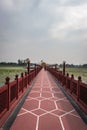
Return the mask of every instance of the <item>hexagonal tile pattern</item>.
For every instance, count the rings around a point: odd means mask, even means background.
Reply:
[[[51,113],[55,113],[53,114],[60,116],[66,113],[66,112],[58,110],[55,110]]]
[[[21,109],[19,113],[19,115],[21,115],[27,112],[23,109]]]
[[[40,118],[38,130],[62,130],[62,127],[60,121],[56,116],[50,114],[46,114],[40,117]]]
[[[35,98],[35,97],[39,97],[40,95],[40,93],[38,92],[32,92],[32,94],[31,92],[29,96]]]
[[[62,117],[62,119],[65,130],[78,130],[76,129],[82,130],[86,130],[87,129],[87,125],[81,120],[82,119],[75,116],[73,116],[69,114],[65,115],[67,116]]]
[[[57,101],[56,103],[59,109],[66,111],[66,112],[71,111],[73,110],[73,106],[69,103],[63,100],[59,100],[61,101]]]
[[[44,100],[41,102],[41,106],[40,107],[45,110],[48,111],[52,111],[50,110],[56,109],[54,102],[55,101],[48,100]]]
[[[45,112],[45,111],[41,109],[38,109],[31,112],[34,113],[40,116],[41,115],[47,112]]]
[[[53,87],[52,90],[52,91],[57,92],[55,91],[61,90],[57,87]]]
[[[40,87],[36,87],[31,89],[34,91],[38,91],[36,92],[41,91],[41,88]]]
[[[54,92],[54,97],[60,98],[64,98],[65,97],[63,93],[56,92],[55,94]]]
[[[42,91],[50,91],[50,88],[42,88]]]
[[[36,99],[40,100],[38,101],[45,99],[44,97],[37,97]]]
[[[52,97],[52,93],[46,92],[42,92],[41,94],[43,95],[41,96],[47,98]]]
[[[24,103],[23,108],[29,111],[34,109],[38,108],[39,104],[39,101],[38,101],[34,99],[30,99],[32,100],[28,100]]]
[[[24,114],[20,116],[17,117],[14,123],[14,125],[12,125],[11,130],[35,130],[36,128],[37,117],[31,114],[32,113],[27,113],[25,114]],[[20,128],[22,129],[19,129]]]
[[[78,114],[70,103],[65,96],[58,87],[55,81],[48,71],[44,71],[42,68],[42,71],[37,75],[36,80],[33,86],[31,91],[27,97],[21,109],[18,114],[16,119],[13,124],[10,130],[87,130],[87,125],[84,124],[84,123]]]

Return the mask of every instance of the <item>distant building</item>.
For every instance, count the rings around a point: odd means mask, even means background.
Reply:
[[[41,61],[41,65],[46,71],[47,67],[47,64],[45,62]]]

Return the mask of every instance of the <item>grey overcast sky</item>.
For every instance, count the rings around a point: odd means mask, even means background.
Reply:
[[[0,62],[4,61],[13,62],[17,61],[20,57],[20,59],[30,58],[32,62],[40,62],[42,59],[48,63],[63,63],[61,62],[65,61],[68,63],[78,64],[82,64],[87,63],[87,0],[0,0]]]

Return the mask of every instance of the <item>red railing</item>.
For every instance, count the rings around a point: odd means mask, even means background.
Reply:
[[[58,71],[57,69],[50,67],[48,67],[48,71],[54,75],[57,79],[61,85],[67,92],[71,97],[72,95],[72,99],[73,97],[74,99],[78,105],[79,105],[82,110],[83,108],[83,110],[87,115],[87,84],[83,83],[80,76],[79,75],[78,80],[74,79],[74,78],[73,74],[70,78],[69,74],[65,75],[64,75],[62,71]]]
[[[28,87],[29,89],[30,84],[34,78],[38,73],[41,69],[41,68],[42,67],[38,66],[36,67],[31,71],[30,72],[29,74],[27,73],[26,72],[21,74],[21,77],[18,77],[18,75],[15,76],[15,80],[11,82],[10,83],[10,78],[8,77],[6,78],[6,82],[4,86],[0,87],[0,127],[6,119],[5,116],[12,107],[14,105],[15,108],[15,103],[16,105],[21,97],[22,95],[23,97],[24,91],[25,93]]]
[[[3,114],[7,111],[8,107],[8,86],[6,85],[4,85],[3,88],[0,88],[0,118],[1,118]]]

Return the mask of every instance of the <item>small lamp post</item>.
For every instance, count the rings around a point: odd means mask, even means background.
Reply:
[[[30,69],[30,59],[28,57],[27,60],[28,68],[27,66],[28,73],[29,75]]]
[[[65,75],[65,63],[67,62],[63,61],[63,75]]]

